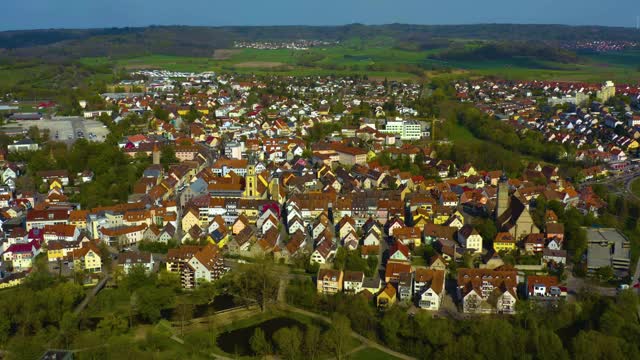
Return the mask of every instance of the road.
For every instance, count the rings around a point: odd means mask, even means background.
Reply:
[[[584,289],[589,289],[593,290],[597,292],[601,295],[611,297],[615,296],[617,292],[616,288],[610,287],[604,287],[589,283],[583,278],[576,277],[572,275],[572,270],[569,266],[566,271],[567,275],[567,282],[566,280],[567,287],[571,293],[576,294]]]
[[[631,187],[632,181],[639,177],[640,177],[640,166],[632,165],[628,170],[618,175],[608,177],[603,179],[587,181],[580,184],[581,188],[592,185],[599,184],[608,186],[613,192],[634,198],[636,200],[640,201],[640,197],[639,197],[632,193]]]

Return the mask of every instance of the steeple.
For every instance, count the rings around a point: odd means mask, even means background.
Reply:
[[[161,152],[156,142],[154,145],[152,151],[152,159],[153,165],[159,165],[160,163],[160,158]]]
[[[507,211],[509,204],[509,189],[508,178],[504,170],[498,183],[497,196],[497,203],[495,213],[495,218],[498,219]]]

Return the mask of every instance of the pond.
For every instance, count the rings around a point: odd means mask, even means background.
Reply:
[[[239,304],[236,300],[233,295],[227,293],[216,296],[212,304],[203,304],[195,306],[194,313],[193,317],[203,317],[209,315],[210,311],[216,312],[233,308]]]
[[[286,317],[276,317],[252,326],[247,327],[220,334],[217,339],[217,344],[220,349],[227,353],[242,356],[250,356],[255,355],[250,346],[250,339],[253,335],[256,328],[260,328],[265,333],[267,340],[273,343],[272,335],[280,329],[288,327],[297,327],[304,331],[305,325],[294,319]]]

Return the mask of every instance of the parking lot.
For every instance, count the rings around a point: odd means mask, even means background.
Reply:
[[[81,117],[54,117],[50,119],[27,121],[14,121],[4,126],[13,128],[18,127],[26,130],[32,126],[37,126],[41,131],[48,128],[51,140],[72,143],[79,138],[84,138],[90,141],[103,142],[110,131],[99,121],[90,119],[85,119]]]

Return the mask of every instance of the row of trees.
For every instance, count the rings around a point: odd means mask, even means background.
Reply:
[[[307,359],[311,360],[315,360],[327,355],[323,349],[327,349],[334,358],[339,359],[343,359],[351,336],[351,326],[348,318],[339,314],[332,316],[332,323],[328,330],[323,332],[320,327],[312,324],[304,326],[304,328],[295,326],[282,328],[271,334],[267,334],[260,328],[256,328],[249,342],[253,353],[259,357],[264,358],[270,355],[276,354],[287,360]]]

